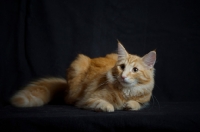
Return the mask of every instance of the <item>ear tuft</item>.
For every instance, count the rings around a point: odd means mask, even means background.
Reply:
[[[152,51],[150,52],[144,56],[143,57],[142,59],[146,65],[149,69],[153,68],[156,61],[156,52],[154,51]]]
[[[125,58],[129,55],[128,54],[126,50],[123,46],[119,40],[117,40],[118,42],[118,60],[120,60]]]

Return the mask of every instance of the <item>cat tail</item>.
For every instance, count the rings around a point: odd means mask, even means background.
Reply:
[[[43,78],[29,84],[24,88],[16,93],[11,99],[11,104],[18,107],[32,107],[41,106],[48,103],[55,95],[61,92],[64,92],[67,87],[67,83],[65,79],[59,78]]]

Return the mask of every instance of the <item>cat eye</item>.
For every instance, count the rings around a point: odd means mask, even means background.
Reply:
[[[134,72],[137,72],[138,70],[137,66],[136,68],[135,66],[133,69]]]
[[[125,67],[125,64],[121,64],[120,67],[123,71]]]

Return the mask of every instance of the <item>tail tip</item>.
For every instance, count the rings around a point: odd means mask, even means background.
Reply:
[[[20,96],[14,96],[11,100],[11,104],[17,107],[27,107],[28,102],[29,102],[27,98]]]

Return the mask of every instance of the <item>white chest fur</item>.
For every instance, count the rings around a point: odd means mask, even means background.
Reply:
[[[143,94],[148,93],[152,91],[153,87],[153,82],[150,83],[145,85],[140,85],[131,87],[125,88],[122,89],[123,92],[125,97],[138,96],[145,95]]]

